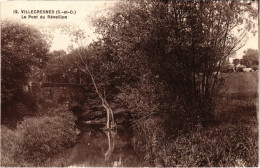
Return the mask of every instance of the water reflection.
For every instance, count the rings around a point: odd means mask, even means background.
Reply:
[[[117,131],[104,131],[100,129],[90,129],[90,127],[85,127],[86,129],[79,141],[74,147],[66,150],[60,154],[51,159],[50,166],[55,166],[60,167],[58,166],[89,167],[96,166],[103,167],[112,166],[114,167],[119,166],[124,167],[135,166],[144,166],[142,161],[139,160],[140,156],[140,152],[138,157],[137,153],[134,150],[131,144],[131,132],[123,128],[119,127]]]
[[[110,158],[112,154],[114,149],[115,139],[116,132],[114,131],[107,131],[104,133],[106,133],[108,140],[108,149],[105,154],[105,161],[108,161]]]

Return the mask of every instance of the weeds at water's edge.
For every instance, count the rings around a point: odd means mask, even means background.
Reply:
[[[171,154],[170,156],[166,156],[164,160],[164,164],[168,166],[180,165],[189,167],[194,166],[198,166],[202,167],[206,166],[213,167],[224,167],[245,166],[249,167],[258,165],[258,145],[257,141],[258,137],[257,133],[253,132],[247,127],[228,124],[223,124],[211,130],[206,130],[199,126],[197,126],[196,131],[191,133],[185,134],[180,135],[174,140],[169,141],[166,146],[167,152]]]
[[[213,115],[215,118],[216,124],[206,128],[204,128],[199,124],[193,128],[188,130],[179,131],[177,136],[170,136],[165,134],[165,128],[160,124],[164,121],[154,118],[150,118],[146,120],[141,124],[137,128],[135,132],[135,145],[142,149],[147,154],[144,158],[147,162],[152,163],[156,166],[178,167],[182,166],[187,167],[239,167],[243,166],[248,167],[256,167],[258,164],[258,125],[256,113],[256,96],[247,94],[233,94],[226,97],[219,97],[216,108]]]

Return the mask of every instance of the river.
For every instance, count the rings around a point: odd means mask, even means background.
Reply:
[[[57,155],[50,159],[49,166],[62,167],[60,166],[73,167],[116,167],[118,166],[123,167],[127,167],[150,166],[148,165],[144,165],[144,161],[140,158],[143,158],[140,152],[141,151],[137,152],[134,148],[131,142],[132,132],[128,129],[121,126],[120,125],[116,131],[104,131],[97,125],[89,125],[85,124],[80,126],[81,134],[78,142],[74,147],[66,149]]]

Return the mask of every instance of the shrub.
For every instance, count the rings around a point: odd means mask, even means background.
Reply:
[[[19,134],[15,131],[14,131],[3,125],[1,127],[1,166],[13,166],[11,167],[19,166],[15,161],[15,151],[18,151],[19,149],[19,145],[17,144],[20,144],[22,139]]]
[[[254,71],[258,70],[258,65],[253,65],[252,68]]]
[[[16,130],[13,131],[6,128],[2,129],[2,153],[5,153],[4,157],[2,157],[2,166],[13,166],[17,165],[22,166],[32,166],[44,165],[44,162],[52,155],[62,150],[62,148],[70,146],[75,143],[77,134],[76,135],[75,117],[65,109],[61,107],[55,110],[50,110],[53,111],[48,113],[53,115],[51,115],[33,118],[28,118],[23,121],[18,125]]]
[[[239,72],[244,72],[243,68],[242,67],[238,67],[237,70]]]

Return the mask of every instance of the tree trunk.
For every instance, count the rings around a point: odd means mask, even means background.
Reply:
[[[106,99],[103,98],[103,97],[99,97],[102,99],[102,105],[105,109],[107,113],[107,120],[106,129],[114,129],[116,125],[115,124],[113,115],[113,111],[109,104],[107,103]]]
[[[87,70],[91,78],[93,84],[95,88],[96,93],[97,93],[99,98],[100,98],[102,102],[102,106],[105,108],[107,115],[107,121],[105,129],[114,129],[116,128],[116,124],[115,124],[113,115],[113,111],[111,107],[107,101],[106,100],[105,95],[103,96],[98,89],[95,81],[94,78],[88,68],[87,69]],[[111,119],[110,121],[110,117],[111,115]]]
[[[85,67],[84,68],[80,68],[80,66],[78,66],[81,70],[89,75],[91,79],[93,85],[95,89],[95,91],[98,95],[98,96],[100,99],[102,103],[102,105],[104,108],[107,114],[107,122],[105,128],[106,129],[115,129],[116,127],[116,123],[114,121],[113,111],[111,107],[107,101],[106,98],[105,91],[103,96],[97,86],[96,82],[93,76],[93,75],[89,69],[88,65],[84,63],[85,65]]]

